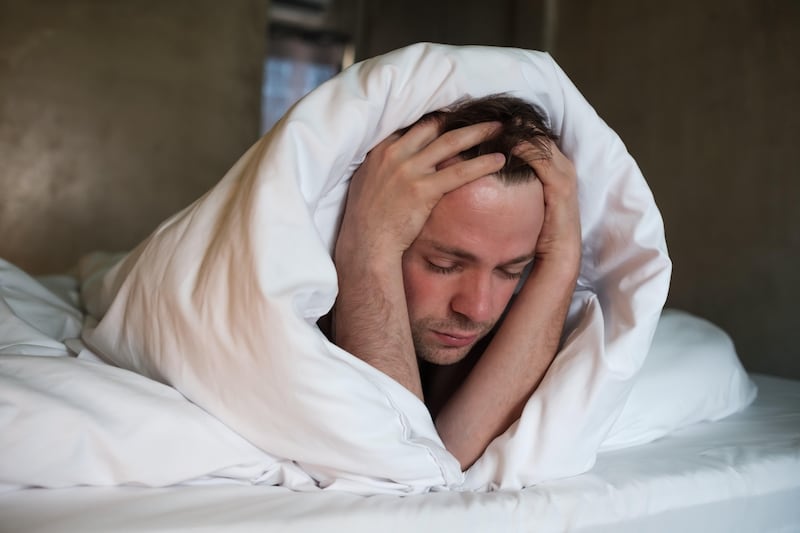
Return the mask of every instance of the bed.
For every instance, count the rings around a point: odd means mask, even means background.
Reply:
[[[649,424],[661,437],[637,446],[610,442],[590,470],[580,475],[547,481],[523,489],[486,492],[433,491],[424,494],[363,496],[338,490],[295,491],[272,484],[263,455],[169,387],[95,359],[81,347],[77,337],[84,317],[77,305],[77,280],[69,275],[34,279],[4,260],[0,265],[0,532],[211,531],[313,531],[324,529],[351,531],[425,531],[638,532],[645,531],[800,532],[800,382],[768,375],[742,375],[726,335],[683,312],[665,311],[642,377],[630,396],[636,402],[648,402],[642,395],[664,387],[674,389],[664,406],[692,397],[693,418],[670,419],[665,413],[650,413]],[[664,381],[663,362],[669,362],[683,383]],[[705,376],[698,381],[684,380],[687,369]],[[747,387],[752,380],[759,392],[754,401]],[[641,425],[632,414],[624,414],[632,426]],[[721,397],[722,402],[709,406],[709,396]],[[625,441],[624,430],[616,438]]]
[[[631,156],[548,55],[520,50],[420,44],[357,65],[305,97],[266,137],[257,142],[211,191],[168,220],[134,250],[121,256],[91,255],[70,275],[35,278],[0,259],[0,528],[4,531],[57,531],[341,530],[596,531],[798,531],[800,522],[800,382],[767,376],[749,376],[742,367],[729,336],[713,324],[678,310],[663,310],[671,270],[660,216],[651,193]],[[581,271],[558,355],[518,418],[465,473],[445,449],[422,402],[394,381],[328,341],[315,325],[336,298],[336,272],[329,255],[351,174],[374,142],[427,112],[448,105],[465,94],[484,95],[512,89],[545,109],[578,173],[583,243]]]
[[[3,304],[0,365],[3,381],[0,408],[3,457],[0,475],[6,485],[0,495],[0,532],[83,532],[314,531],[325,529],[348,531],[427,531],[636,532],[647,531],[792,532],[800,528],[800,382],[766,375],[751,376],[760,393],[748,407],[723,419],[687,425],[649,443],[600,453],[594,466],[586,473],[517,490],[486,492],[434,492],[406,496],[382,494],[365,496],[334,490],[298,492],[254,480],[251,457],[237,448],[239,463],[206,474],[165,486],[142,486],[172,483],[147,477],[142,471],[165,468],[161,455],[178,456],[163,439],[191,441],[181,444],[185,455],[192,455],[192,438],[203,438],[160,425],[151,411],[126,412],[124,379],[90,389],[89,398],[80,399],[75,390],[86,383],[63,384],[57,366],[90,366],[137,381],[146,378],[98,361],[76,358],[68,346],[53,337],[75,333],[74,280],[68,277],[34,280],[5,262],[2,271]],[[38,396],[31,393],[48,364],[56,384],[42,380]],[[112,420],[113,414],[133,417],[133,427]],[[55,410],[52,401],[61,402],[70,397],[74,405]],[[176,411],[170,423],[185,428],[177,417],[188,414]],[[118,484],[127,469],[135,471],[127,483]],[[20,476],[38,480],[27,487]],[[22,401],[14,388],[28,390]],[[32,419],[38,429],[24,425]],[[74,486],[82,482],[97,486]]]
[[[758,400],[747,409],[722,421],[695,425],[653,443],[626,450],[601,454],[595,467],[586,474],[517,491],[485,493],[435,493],[403,497],[384,495],[366,497],[334,492],[297,493],[277,487],[226,485],[155,488],[129,487],[80,487],[56,490],[30,489],[0,494],[1,531],[30,533],[133,531],[150,532],[249,531],[416,531],[645,532],[799,532],[800,528],[800,382],[765,376],[754,376],[761,391]]]

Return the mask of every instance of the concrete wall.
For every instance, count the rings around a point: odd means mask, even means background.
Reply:
[[[545,0],[429,0],[363,0],[361,4],[362,12],[355,32],[357,57],[362,59],[383,53],[416,42],[426,41],[453,44],[478,44],[500,46],[515,46],[529,48],[541,48],[545,21],[543,14]]]
[[[258,136],[260,85],[265,42],[266,1],[164,0],[110,1],[82,0],[0,0],[0,256],[36,273],[66,270],[85,250],[127,250],[148,234],[159,222],[195,199],[213,185]]]
[[[800,289],[800,171],[796,160],[800,123],[800,3],[786,0],[680,0],[673,2],[642,2],[635,0],[606,0],[602,2],[565,0],[558,3],[558,26],[554,55],[586,97],[621,136],[645,173],[663,213],[675,271],[668,304],[706,317],[729,331],[747,368],[800,378],[800,313],[796,310]]]
[[[711,319],[731,333],[747,368],[800,378],[800,338],[795,301],[800,283],[800,178],[795,156],[800,120],[800,67],[800,3],[789,0],[678,0],[670,3],[629,0],[534,0],[476,1],[368,0],[349,3],[364,10],[351,17],[360,58],[420,40],[540,47],[549,42],[557,60],[610,125],[618,131],[641,166],[662,209],[675,268],[669,304]],[[135,2],[82,0],[0,0],[0,255],[34,272],[63,271],[85,250],[130,248],[164,219],[213,185],[257,136],[266,1],[244,0],[223,3],[210,0],[139,0]]]

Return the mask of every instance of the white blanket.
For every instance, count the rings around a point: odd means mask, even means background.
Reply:
[[[171,388],[135,373],[102,363],[77,341],[82,316],[76,296],[77,281],[67,276],[36,280],[0,258],[0,470],[0,490],[32,486],[52,488],[133,484],[157,487],[179,484],[235,483],[281,485],[297,490],[317,490],[318,484],[297,465],[262,452]],[[626,447],[651,441],[684,426],[706,420],[717,420],[747,406],[755,396],[755,387],[740,364],[729,337],[711,323],[671,309],[662,313],[652,346],[622,412],[602,445],[604,449]],[[623,455],[636,462],[636,451]],[[361,491],[376,490],[362,484]]]
[[[590,469],[600,446],[620,412],[649,347],[668,288],[671,265],[667,255],[661,218],[643,177],[619,138],[607,127],[547,54],[511,49],[418,44],[356,65],[303,98],[264,138],[254,145],[210,192],[167,221],[103,278],[85,286],[86,306],[101,321],[82,335],[91,348],[116,364],[169,384],[290,469],[299,469],[320,486],[363,492],[418,492],[433,489],[478,490],[521,487]],[[546,112],[563,152],[574,162],[578,173],[583,245],[581,274],[568,318],[568,335],[563,347],[517,423],[490,444],[483,456],[464,474],[442,444],[424,405],[398,383],[327,341],[314,323],[334,304],[338,285],[331,252],[350,176],[372,146],[400,127],[467,95],[478,96],[506,92],[535,102]]]

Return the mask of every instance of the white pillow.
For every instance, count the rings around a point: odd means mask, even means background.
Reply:
[[[744,408],[756,398],[757,388],[744,369],[736,353],[733,342],[725,332],[710,322],[682,311],[668,309],[663,312],[653,340],[653,344],[620,416],[602,445],[604,451],[650,442],[679,428],[698,422],[719,420]]]
[[[253,146],[212,190],[166,222],[106,275],[85,287],[86,307],[103,316],[96,328],[86,328],[82,337],[93,350],[116,364],[170,384],[269,454],[295,462],[321,486],[366,492],[422,492],[434,487],[466,489],[517,488],[548,479],[576,474],[592,467],[598,448],[622,408],[636,374],[646,354],[666,295],[671,271],[660,215],[641,173],[619,138],[597,115],[548,54],[513,49],[419,44],[355,65],[300,100],[266,137]],[[544,110],[564,152],[577,167],[583,240],[581,275],[570,311],[568,339],[517,423],[495,441],[465,475],[440,440],[424,404],[395,381],[327,341],[314,323],[332,307],[338,290],[331,253],[351,174],[374,144],[425,114],[469,95],[477,97],[503,91],[532,101]]]

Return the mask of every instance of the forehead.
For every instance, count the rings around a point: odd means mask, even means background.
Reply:
[[[498,264],[533,252],[543,220],[544,208],[541,184],[536,180],[521,184],[507,185],[492,176],[486,176],[445,195],[434,208],[418,239],[420,245],[437,245],[441,247],[461,249],[484,261]]]

